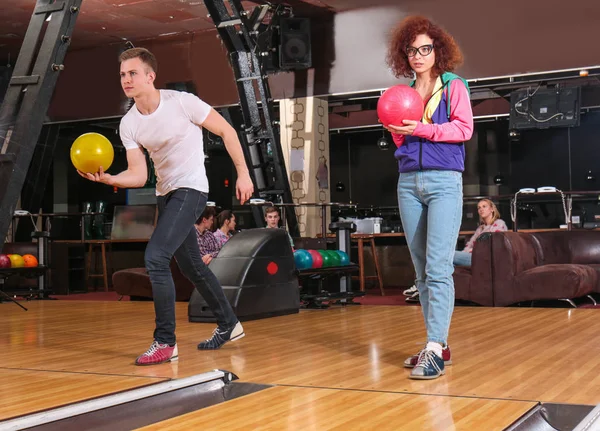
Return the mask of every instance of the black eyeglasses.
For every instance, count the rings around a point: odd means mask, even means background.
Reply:
[[[416,56],[417,53],[421,54],[422,56],[426,56],[430,55],[434,48],[433,44],[426,44],[428,45],[424,45],[417,48],[413,47],[407,47],[406,49],[406,53],[408,57],[412,57]]]

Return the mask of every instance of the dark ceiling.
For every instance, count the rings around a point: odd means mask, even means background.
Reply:
[[[72,49],[119,42],[126,40],[136,41],[179,33],[200,32],[214,29],[214,25],[209,16],[203,1],[195,0],[83,0],[81,11],[76,23],[72,41]],[[13,64],[20,47],[36,3],[36,0],[11,0],[3,2],[0,20],[0,59],[6,60],[9,54]],[[343,10],[358,8],[361,3],[357,0],[285,0],[286,4],[291,5],[296,16],[316,18]],[[266,3],[260,0],[241,2],[246,10],[252,10],[257,4]],[[270,3],[280,3],[276,0]]]

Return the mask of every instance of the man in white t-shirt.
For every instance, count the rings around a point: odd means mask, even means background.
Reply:
[[[153,54],[142,48],[131,48],[120,55],[121,85],[127,97],[134,99],[135,104],[123,118],[120,125],[120,137],[127,151],[127,169],[116,175],[106,174],[101,167],[97,174],[78,173],[87,179],[122,188],[142,187],[147,182],[147,166],[143,149],[147,150],[154,164],[157,178],[156,192],[159,215],[157,225],[145,251],[145,262],[152,286],[156,320],[153,342],[148,351],[136,358],[136,365],[150,365],[177,360],[178,352],[175,335],[175,289],[170,268],[170,261],[174,255],[182,273],[193,282],[196,288],[212,309],[218,324],[211,338],[199,344],[198,349],[218,349],[225,343],[245,336],[242,326],[235,315],[216,277],[203,262],[198,248],[194,223],[202,213],[207,203],[209,187],[204,164],[202,127],[221,137],[237,171],[236,196],[242,204],[252,196],[253,187],[236,132],[223,117],[207,104],[194,95],[183,92],[156,89],[154,84],[156,77],[157,63]]]

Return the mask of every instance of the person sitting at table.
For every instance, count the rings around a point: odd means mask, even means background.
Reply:
[[[265,220],[268,228],[279,228],[279,224],[280,218],[279,210],[274,206],[270,206],[265,209]],[[292,250],[294,247],[294,242],[288,231],[286,231]]]
[[[214,235],[221,247],[225,244],[235,231],[236,223],[236,218],[234,214],[231,210],[225,210],[220,212],[216,218],[216,224],[217,228],[214,232]]]
[[[213,225],[216,212],[213,206],[206,206],[201,215],[195,223],[196,232],[198,245],[199,247],[203,262],[207,265],[217,256],[222,246],[210,229]]]
[[[470,267],[472,263],[472,254],[475,243],[479,236],[486,232],[494,232],[507,231],[507,225],[500,217],[500,213],[495,204],[490,199],[483,199],[478,202],[477,206],[479,217],[479,225],[474,233],[466,244],[465,248],[461,251],[455,251],[453,262],[454,266],[461,266]],[[419,293],[415,285],[403,291],[409,302],[417,302]]]

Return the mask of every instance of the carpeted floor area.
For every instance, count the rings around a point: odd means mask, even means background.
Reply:
[[[386,305],[409,306],[419,306],[419,303],[407,303],[402,292],[404,288],[385,288],[386,295],[382,297],[378,289],[368,289],[365,296],[355,299],[355,302],[365,305]],[[113,291],[107,292],[92,292],[67,295],[51,295],[52,299],[62,300],[93,301],[128,301],[131,299],[127,296],[121,297],[119,294]],[[555,308],[559,307],[564,308],[569,308],[568,304],[561,302],[551,302],[547,303],[540,303],[535,306],[540,307]],[[588,299],[576,300],[578,308],[600,308],[600,303],[594,306]]]
[[[117,292],[111,291],[106,292],[95,292],[81,293],[66,295],[50,295],[51,299],[64,300],[75,300],[79,301],[83,300],[96,301],[115,301],[119,300],[124,301],[128,301],[130,300],[129,296],[125,296],[121,297]]]
[[[366,295],[355,300],[366,305],[417,305],[419,304],[407,304],[404,295],[402,295],[402,289],[386,289],[386,296],[381,296],[378,290],[374,289],[375,290],[369,290]],[[49,295],[54,299],[77,301],[119,301],[120,295],[116,292],[111,291],[107,292],[98,292],[78,293],[70,295]],[[129,296],[124,296],[120,301],[129,301]]]
[[[404,294],[402,295],[403,288],[388,288],[385,296],[381,296],[378,289],[367,290],[367,294],[364,297],[358,298],[354,301],[366,305],[420,305],[417,303],[406,303]],[[113,291],[107,292],[96,292],[82,293],[67,295],[51,295],[51,298],[61,300],[71,300],[108,301],[118,301],[116,300],[126,301],[130,300],[128,296],[120,297],[120,295]]]

